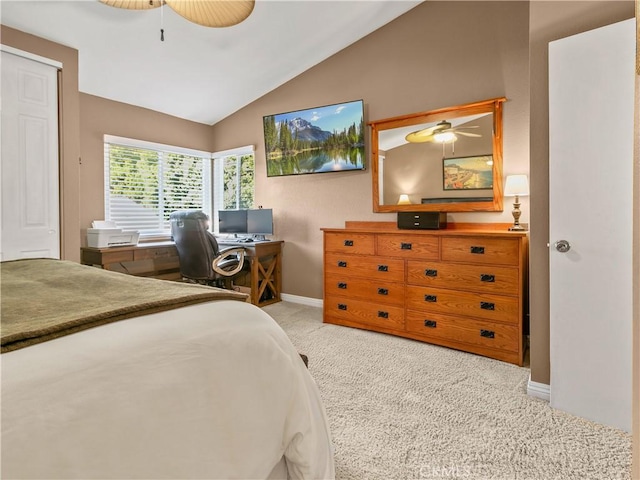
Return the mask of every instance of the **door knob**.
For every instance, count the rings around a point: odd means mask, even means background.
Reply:
[[[563,253],[564,253],[568,252],[571,248],[571,246],[569,242],[565,240],[559,240],[554,243],[554,246],[558,252]]]

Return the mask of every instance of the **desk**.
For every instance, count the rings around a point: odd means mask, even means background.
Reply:
[[[248,259],[250,263],[250,273],[251,303],[258,306],[262,306],[274,303],[279,302],[282,288],[282,246],[285,241],[265,241],[241,243],[217,239],[220,248],[222,249],[233,246],[239,246],[245,248],[245,261]]]
[[[105,269],[138,276],[144,276],[168,280],[181,280],[177,250],[173,241],[144,243],[134,246],[99,248],[81,247],[81,263],[85,265],[92,265]],[[285,241],[268,241],[248,243],[228,242],[219,239],[220,248],[239,246],[245,248],[245,259],[250,265],[250,295],[251,303],[258,306],[262,306],[281,301],[282,277],[282,246]]]

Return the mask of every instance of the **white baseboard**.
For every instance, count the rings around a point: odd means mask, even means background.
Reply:
[[[534,397],[539,398],[546,401],[550,401],[550,385],[545,384],[532,381],[530,375],[527,386],[527,394]]]
[[[300,296],[289,294],[282,293],[280,298],[284,301],[301,304],[314,307],[318,307],[323,308],[323,300],[314,298]]]

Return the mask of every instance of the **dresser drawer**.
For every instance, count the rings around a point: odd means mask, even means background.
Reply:
[[[324,311],[325,315],[366,325],[383,327],[398,330],[404,330],[404,308],[399,306],[385,305],[376,305],[369,301],[342,297],[334,295],[325,295],[324,306]]]
[[[382,235],[376,235],[377,255],[387,256],[409,258],[416,258],[437,260],[439,255],[439,238],[435,236],[399,234]]]
[[[441,261],[449,261],[518,266],[519,262],[519,248],[520,242],[518,238],[470,237],[443,237],[441,240]]]
[[[374,240],[374,234],[330,233],[325,233],[324,239],[325,251],[336,252],[341,252],[355,254],[373,255],[375,253]]]
[[[392,259],[373,256],[368,256],[350,255],[335,253],[325,253],[325,274],[337,274],[340,276],[356,276],[364,278],[395,282],[404,282],[404,261],[401,259]]]
[[[409,260],[407,264],[407,283],[413,285],[455,289],[510,295],[517,295],[519,291],[519,270],[515,267],[488,265],[472,265]]]
[[[466,292],[415,286],[407,286],[406,295],[406,309],[424,312],[430,312],[473,317],[516,324],[519,322],[519,299],[515,297],[504,296],[492,294]]]
[[[325,295],[340,295],[367,300],[371,302],[397,305],[403,307],[404,305],[404,284],[344,276],[336,274],[325,275]]]
[[[479,320],[459,318],[436,314],[431,314],[409,311],[406,318],[406,330],[433,339],[447,340],[513,352],[519,352],[521,340],[517,326],[490,322]]]

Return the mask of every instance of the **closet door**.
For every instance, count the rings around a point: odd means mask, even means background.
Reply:
[[[2,103],[1,124],[1,190],[0,221],[1,225],[0,256],[2,260],[36,257],[60,258],[58,124],[57,67],[38,62],[3,50],[1,60],[1,99]]]
[[[551,406],[595,421],[629,431],[631,427],[632,307],[632,180],[633,168],[635,23],[633,19],[549,43],[550,227],[550,326]]]

